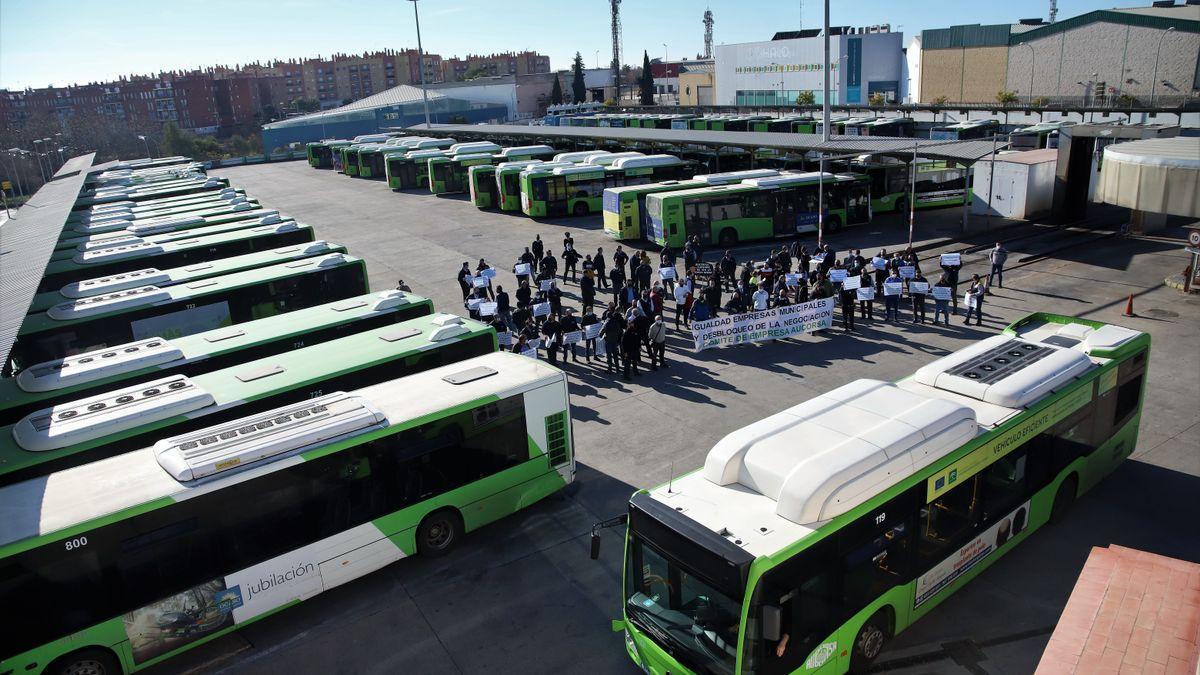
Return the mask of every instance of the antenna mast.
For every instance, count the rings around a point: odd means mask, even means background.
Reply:
[[[616,97],[618,104],[620,103],[621,89],[621,83],[620,79],[621,73],[621,35],[622,29],[619,11],[619,6],[622,0],[609,0],[611,16],[612,58],[611,66],[613,71],[616,90]]]
[[[1053,24],[1056,20],[1057,12],[1057,0],[1050,0],[1049,5],[1049,23]]]
[[[713,29],[714,21],[713,14],[710,9],[706,9],[703,16],[703,25],[705,26],[704,39],[705,52],[704,53],[704,58],[709,59],[713,58]]]

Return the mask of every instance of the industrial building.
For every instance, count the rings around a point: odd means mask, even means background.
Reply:
[[[778,32],[768,41],[715,46],[715,104],[755,106],[795,105],[800,92],[812,92],[815,103],[823,103],[824,41],[821,30]],[[888,25],[866,27],[836,27],[830,29],[831,105],[866,104],[874,93],[882,94],[889,103],[903,100],[907,84],[906,65],[902,45],[902,33],[891,31]]]

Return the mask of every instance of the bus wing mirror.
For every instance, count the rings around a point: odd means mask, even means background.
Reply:
[[[775,605],[764,605],[762,608],[762,620],[763,626],[762,631],[763,639],[772,642],[780,640],[781,636],[782,611],[780,607]]]
[[[621,515],[594,524],[591,532],[590,547],[590,556],[592,560],[598,559],[600,548],[600,530],[606,528],[628,523],[628,513],[622,513]]]

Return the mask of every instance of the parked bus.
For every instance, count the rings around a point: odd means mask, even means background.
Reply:
[[[199,176],[194,178],[183,179],[159,185],[143,186],[131,188],[82,193],[75,205],[76,211],[100,204],[130,201],[135,203],[147,200],[186,195],[222,189],[228,187],[228,179]]]
[[[704,174],[681,180],[671,180],[647,184],[607,188],[603,192],[603,225],[605,234],[611,238],[620,240],[641,239],[649,224],[645,209],[645,197],[653,193],[739,183],[745,179],[780,175],[778,171],[769,168],[716,174]]]
[[[930,133],[930,140],[965,140],[983,138],[988,138],[999,133],[999,124],[998,120],[985,119],[983,120],[971,120],[933,128]]]
[[[96,231],[86,234],[65,230],[55,246],[51,260],[70,258],[75,252],[99,249],[121,243],[144,241],[164,242],[195,236],[202,236],[262,225],[275,224],[285,220],[276,209],[265,209],[244,202],[239,208],[226,208],[224,213],[207,216],[189,215],[130,221],[108,221]]]
[[[1072,126],[1074,122],[1056,121],[1052,122],[1044,122],[1019,129],[1009,134],[1009,149],[1021,151],[1037,149],[1054,148],[1058,147],[1059,130],[1065,126]]]
[[[754,120],[749,126],[749,131],[764,132],[791,133],[795,132],[795,127],[797,123],[815,122],[811,116],[783,116],[785,117]]]
[[[495,165],[496,202],[501,211],[521,211],[520,173],[524,170],[536,166],[540,169],[551,169],[561,166],[571,166],[571,162],[564,162],[532,160],[527,161],[505,162]]]
[[[135,207],[125,206],[118,208],[93,211],[75,211],[68,216],[65,222],[66,228],[83,234],[91,233],[115,221],[132,221],[172,216],[178,216],[246,203],[258,206],[258,201],[247,197],[243,191],[227,188],[218,192],[199,193],[177,200],[168,200],[163,203],[154,202]]]
[[[582,215],[601,211],[604,190],[609,187],[657,182],[680,178],[692,172],[694,165],[669,154],[619,158],[610,166],[583,165],[553,168],[547,171],[533,167],[520,173],[522,209],[525,214],[534,217]]]
[[[902,117],[894,117],[892,118],[879,118],[865,122],[858,126],[858,134],[863,136],[914,137],[915,133],[915,122],[912,118]]]
[[[31,365],[14,377],[0,378],[0,426],[14,423],[25,415],[37,410],[174,374],[195,375],[328,341],[371,329],[432,314],[432,301],[414,294],[393,290],[379,293],[370,293],[186,336],[173,338],[150,337],[115,346]]]
[[[81,298],[89,297],[145,285],[154,285],[160,288],[199,281],[235,272],[259,268],[331,253],[347,253],[346,249],[340,245],[318,240],[310,243],[295,245],[220,259],[208,263],[178,267],[164,270],[149,268],[111,277],[100,277],[64,285],[59,290],[35,294],[27,313],[32,314],[45,311],[58,304]]]
[[[151,266],[159,269],[206,263],[217,259],[296,244],[311,242],[315,238],[311,227],[294,221],[284,222],[161,243],[145,241],[96,250],[76,253],[71,259],[49,261],[37,290],[41,292],[56,290],[69,283],[130,272]]]
[[[227,199],[245,198],[245,190],[227,186],[183,195],[138,201],[128,200],[108,202],[72,210],[67,216],[66,222],[72,223],[89,221],[93,218],[107,218],[119,216],[119,212],[127,212],[126,218],[149,211],[172,208],[176,206],[201,201],[213,200],[218,198]]]
[[[1034,313],[993,336],[929,364],[898,384],[860,379],[727,435],[711,449],[702,469],[632,496],[628,506],[622,619],[627,653],[646,672],[715,673],[866,672],[888,641],[927,614],[1042,526],[1060,523],[1074,501],[1120,464],[1136,447],[1150,342],[1148,333],[1071,317]]]
[[[0,487],[148,446],[165,435],[182,433],[283,405],[316,398],[330,392],[365,386],[495,351],[497,337],[492,326],[450,315],[442,314],[416,318],[399,325],[387,326],[190,377],[176,374],[34,411],[4,430],[0,443]]]
[[[360,389],[328,392],[318,398],[156,441],[153,446],[0,490],[0,509],[9,514],[0,525],[0,599],[9,607],[41,607],[8,626],[0,639],[0,668],[17,672],[112,675],[144,669],[297,602],[413,555],[440,557],[461,543],[466,535],[561,490],[575,478],[575,462],[566,379],[562,372],[539,361],[498,352]],[[81,501],[76,485],[105,486]]]
[[[491,164],[482,164],[468,167],[469,197],[473,205],[481,209],[487,209],[497,206],[498,200],[496,175],[497,167]]]
[[[495,164],[501,162],[540,159],[549,159],[555,154],[555,150],[547,145],[505,147],[494,153],[476,153],[446,157],[433,157],[428,160],[430,176],[430,191],[435,194],[469,192],[468,167],[484,164]]]
[[[385,161],[385,174],[389,188],[393,190],[408,190],[428,185],[428,159],[434,157],[451,156],[447,150],[429,149],[409,151],[405,154],[389,154]]]
[[[860,127],[877,119],[874,117],[854,117],[836,123],[830,122],[835,134],[854,136],[864,135],[860,133]]]
[[[679,250],[692,235],[698,235],[702,245],[716,245],[727,248],[741,242],[793,236],[800,232],[815,231],[818,226],[819,186],[823,180],[818,172],[749,179],[737,184],[649,194],[644,199],[650,227],[645,231],[646,239],[661,246],[671,245]],[[826,232],[843,226],[868,223],[871,218],[869,184],[865,176],[827,173],[823,177]]]
[[[351,144],[351,141],[347,140],[334,139],[310,143],[306,144],[306,152],[310,166],[320,169],[330,169],[334,168],[334,163],[333,159],[335,154],[340,154],[340,148]]]
[[[161,288],[151,283],[136,286],[143,278],[152,281],[157,272],[149,268],[130,273],[125,280],[105,279],[99,281],[124,288],[57,304],[42,313],[26,315],[10,353],[17,371],[27,365],[150,337],[179,337],[366,293],[368,286],[364,260],[337,252],[323,255]]]
[[[857,160],[828,162],[829,166],[836,171],[847,171],[868,176],[871,186],[872,211],[876,213],[895,212],[903,213],[908,211],[913,188],[913,183],[910,163],[894,159],[877,160],[864,156]],[[970,198],[969,168],[953,166],[944,161],[919,160],[916,166],[916,195],[915,206],[919,209],[961,205]]]

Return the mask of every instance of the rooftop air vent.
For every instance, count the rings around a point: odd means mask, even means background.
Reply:
[[[147,285],[70,301],[54,305],[46,310],[47,317],[57,320],[65,321],[93,316],[124,308],[148,305],[171,298],[168,291],[152,285]]]
[[[397,290],[389,290],[379,293],[371,308],[375,311],[381,311],[395,308],[410,303],[410,300],[404,292]]]
[[[145,241],[144,239],[132,234],[121,234],[113,236],[106,236],[89,240],[77,245],[76,250],[81,252],[94,251],[110,248],[123,245]]]
[[[469,332],[468,326],[463,325],[462,317],[446,314],[441,314],[433,317],[431,322],[436,328],[429,334],[429,341],[434,342],[445,340],[465,334]]]
[[[40,452],[64,448],[75,444],[89,442],[136,427],[198,410],[214,403],[213,397],[185,376],[178,375],[63,404],[31,413],[14,425],[12,431],[15,440],[25,451]]]
[[[160,441],[153,446],[159,463],[173,478],[182,482],[197,480],[267,459],[280,456],[343,436],[360,433],[386,425],[386,417],[364,398],[340,392]]]
[[[1010,408],[1022,408],[1034,403],[1043,396],[1085,372],[1094,365],[1083,352],[1075,349],[1066,349],[1043,343],[1035,343],[999,334],[918,369],[914,377],[917,382],[993,404]]]
[[[183,359],[182,350],[161,338],[149,338],[143,340],[66,357],[33,365],[17,375],[16,382],[22,390],[30,393],[55,391]]]
[[[141,223],[133,223],[126,230],[138,236],[174,231],[206,222],[205,218],[197,216],[183,216],[161,219],[157,219]]]
[[[69,298],[83,298],[95,296],[141,286],[156,285],[170,281],[170,275],[154,267],[66,284],[59,290],[62,295]]]

